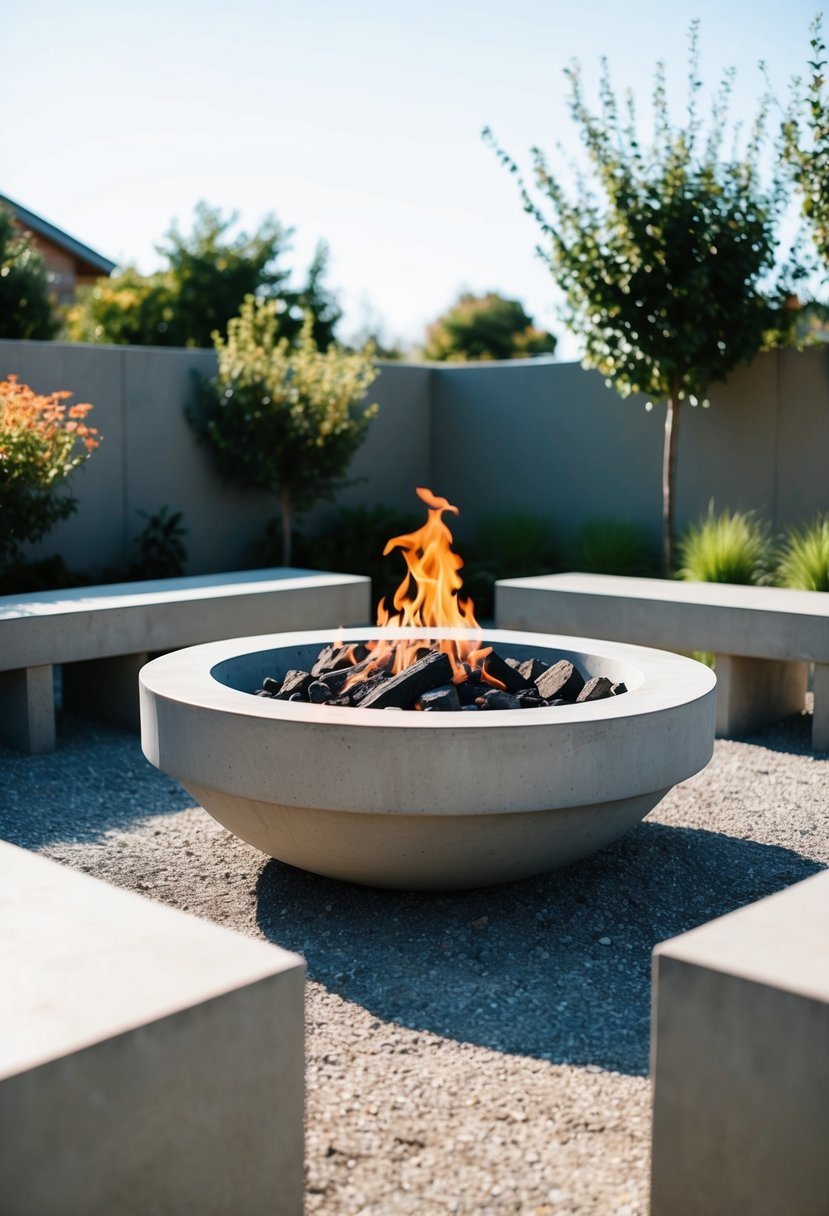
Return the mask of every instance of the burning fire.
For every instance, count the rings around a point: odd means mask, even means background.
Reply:
[[[478,638],[441,639],[438,646],[450,659],[455,684],[468,680],[470,670],[480,669],[480,678],[491,686],[503,689],[503,684],[486,673],[485,662],[492,648],[480,646],[480,627],[475,618],[471,599],[461,596],[462,580],[459,573],[464,561],[452,550],[453,537],[443,517],[445,512],[459,513],[458,508],[425,488],[419,487],[415,491],[428,508],[427,522],[417,531],[390,539],[384,547],[384,557],[396,549],[401,549],[408,570],[393,597],[393,612],[387,608],[385,599],[381,599],[377,612],[377,626],[419,627],[441,629],[458,627],[478,632]],[[379,640],[367,644],[373,660],[354,675],[348,686],[369,678],[381,669],[395,675],[415,663],[433,644],[423,638],[415,640]]]

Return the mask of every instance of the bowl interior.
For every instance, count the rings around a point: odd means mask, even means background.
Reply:
[[[265,677],[282,680],[290,669],[310,671],[324,643],[290,645],[244,653],[220,661],[211,668],[211,676],[221,685],[239,691],[253,693],[260,688]],[[501,657],[523,660],[535,657],[549,665],[565,658],[574,663],[587,678],[602,674],[615,682],[624,682],[629,692],[638,689],[645,679],[641,669],[632,663],[612,657],[588,653],[577,650],[542,647],[526,641],[505,642],[500,639],[490,642],[485,634],[479,644],[483,646],[492,645]]]

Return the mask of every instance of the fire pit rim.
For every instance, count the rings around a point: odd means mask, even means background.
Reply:
[[[351,627],[346,629],[298,631],[249,636],[198,645],[157,658],[141,670],[141,684],[154,694],[194,706],[254,718],[299,723],[328,723],[346,727],[430,730],[509,729],[554,722],[571,725],[641,715],[683,705],[709,694],[717,682],[713,671],[690,658],[645,647],[578,636],[495,629],[472,630],[387,627]],[[221,664],[233,659],[315,645],[321,648],[335,639],[350,642],[387,638],[421,638],[427,639],[454,638],[482,638],[484,643],[526,646],[528,658],[538,650],[619,662],[633,669],[626,694],[577,705],[467,714],[438,713],[426,714],[396,709],[380,710],[291,702],[253,696],[254,689],[238,689],[217,679],[214,673]]]

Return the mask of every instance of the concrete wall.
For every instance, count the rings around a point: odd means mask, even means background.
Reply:
[[[446,367],[436,371],[433,391],[432,476],[441,493],[462,506],[466,520],[513,509],[548,517],[563,534],[592,517],[621,516],[644,526],[656,541],[661,529],[661,464],[665,410],[659,403],[648,413],[643,395],[622,400],[594,372],[585,372],[578,364],[513,363]],[[756,509],[777,528],[808,520],[829,505],[829,350],[769,352],[710,391],[710,408],[684,406],[681,413],[676,512],[679,528],[700,517],[713,497],[716,508]]]
[[[101,431],[102,444],[72,479],[71,490],[79,502],[77,514],[54,528],[32,551],[37,557],[58,552],[72,568],[99,572],[130,559],[131,541],[145,526],[138,510],[154,513],[163,505],[183,512],[190,574],[245,568],[253,562],[252,554],[268,520],[278,514],[278,504],[264,493],[248,493],[224,484],[214,469],[209,450],[199,445],[185,417],[184,406],[191,398],[194,372],[207,376],[215,373],[215,357],[211,351],[0,341],[0,379],[14,372],[39,393],[65,388],[75,394],[75,400],[94,403],[89,421]],[[412,486],[429,483],[429,369],[386,364],[370,394],[382,407],[348,473],[355,481],[337,500],[349,506],[364,500],[404,508],[415,502]],[[309,530],[327,514],[324,504],[308,517]]]
[[[621,516],[645,527],[656,542],[660,531],[663,407],[646,412],[643,396],[622,401],[598,376],[572,364],[518,361],[504,364],[437,366],[385,364],[370,394],[382,407],[349,471],[356,482],[339,495],[337,504],[375,503],[417,510],[414,486],[426,484],[461,507],[457,535],[470,534],[487,515],[522,509],[546,518],[561,536],[591,517]],[[95,407],[91,418],[105,440],[71,484],[80,503],[78,515],[56,528],[37,548],[39,554],[60,552],[71,566],[93,570],[123,562],[143,522],[136,510],[155,511],[163,504],[184,512],[191,573],[244,568],[276,507],[269,497],[228,488],[218,479],[208,451],[197,444],[182,411],[192,392],[192,371],[209,376],[215,367],[213,352],[0,341],[0,379],[13,371],[39,391],[67,388]],[[829,504],[829,349],[764,354],[711,391],[711,409],[685,407],[682,411],[676,517],[680,527],[701,515],[712,497],[718,508],[755,508],[777,528],[806,521]],[[334,508],[322,503],[305,521],[309,531],[322,524]]]

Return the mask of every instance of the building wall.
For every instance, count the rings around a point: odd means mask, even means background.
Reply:
[[[418,509],[414,488],[425,484],[461,507],[456,535],[471,534],[488,516],[521,510],[541,516],[563,537],[589,518],[619,516],[644,526],[656,542],[660,534],[663,407],[646,412],[644,398],[622,399],[578,365],[527,361],[500,364],[440,366],[385,364],[370,393],[381,409],[350,469],[351,483],[332,504],[319,504],[305,522],[306,532],[322,525],[340,505],[381,503],[392,508]],[[64,387],[95,406],[90,420],[103,434],[103,444],[70,483],[80,509],[36,547],[39,555],[59,552],[71,566],[96,571],[123,563],[144,523],[138,509],[152,513],[164,505],[184,512],[191,573],[243,568],[253,561],[254,546],[278,508],[266,495],[229,488],[217,477],[209,451],[198,444],[182,412],[191,394],[193,371],[209,376],[215,369],[214,353],[207,351],[0,341],[0,379],[12,371],[41,393]],[[704,513],[711,498],[718,508],[756,509],[777,528],[807,521],[829,505],[829,349],[767,353],[711,391],[711,409],[683,407],[681,421],[676,521],[680,527]]]

